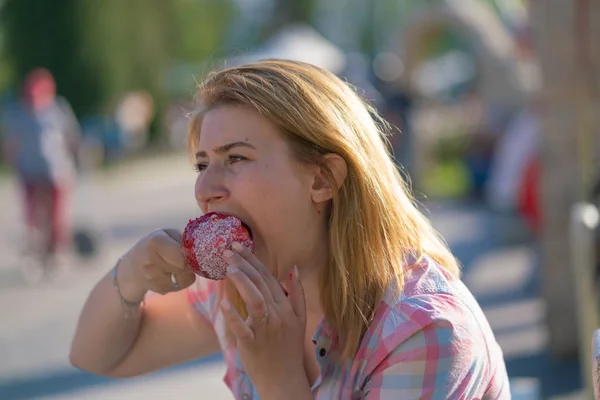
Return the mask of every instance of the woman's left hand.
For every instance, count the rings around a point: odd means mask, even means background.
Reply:
[[[312,398],[303,362],[304,342],[306,326],[306,308],[303,288],[298,278],[297,267],[293,268],[290,278],[289,292],[287,296],[280,284],[271,273],[249,250],[238,243],[234,243],[231,250],[226,250],[223,255],[229,266],[227,275],[239,292],[247,307],[248,316],[245,322],[227,300],[222,301],[222,310],[227,326],[235,338],[241,361],[247,374],[253,383],[261,398],[280,398],[281,394],[288,398]]]

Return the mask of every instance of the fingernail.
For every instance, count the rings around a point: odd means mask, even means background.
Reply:
[[[243,246],[239,243],[237,242],[235,242],[231,244],[231,248],[236,251],[239,252],[243,250]]]
[[[229,274],[235,274],[239,272],[239,269],[236,267],[232,265],[231,265],[227,267],[227,270]]]
[[[234,254],[231,250],[227,249],[223,252],[223,256],[226,258],[229,258],[233,256]]]
[[[296,280],[299,280],[299,272],[297,267],[296,264],[293,268],[293,275]]]

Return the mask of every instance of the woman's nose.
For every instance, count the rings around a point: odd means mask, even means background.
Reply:
[[[209,166],[208,168],[198,175],[195,186],[195,195],[197,202],[202,209],[205,209],[204,205],[213,203],[217,203],[224,200],[228,197],[229,193],[223,180],[221,172],[216,168]]]

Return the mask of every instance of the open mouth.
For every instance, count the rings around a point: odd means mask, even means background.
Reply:
[[[241,225],[247,230],[249,235],[252,240],[253,238],[253,234],[251,229],[247,224],[240,220],[241,221]]]

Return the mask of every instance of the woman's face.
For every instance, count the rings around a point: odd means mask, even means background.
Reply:
[[[196,160],[199,171],[195,187],[195,195],[202,212],[222,212],[236,215],[250,227],[255,243],[255,255],[280,278],[283,279],[294,265],[312,261],[310,257],[317,257],[327,243],[325,223],[321,207],[314,200],[314,186],[317,167],[304,164],[295,160],[288,145],[283,136],[271,122],[250,108],[239,106],[223,106],[208,111],[203,118],[201,133],[196,155]]]

